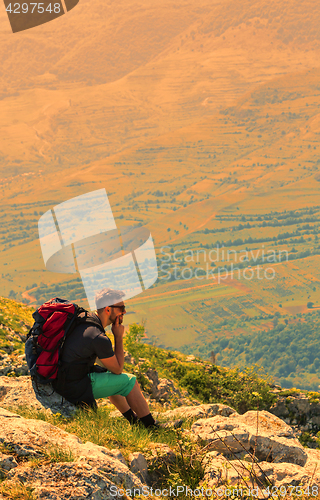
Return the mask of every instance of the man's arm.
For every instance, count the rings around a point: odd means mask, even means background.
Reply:
[[[111,372],[115,374],[121,374],[123,370],[124,362],[123,339],[124,330],[124,326],[119,323],[119,318],[118,316],[114,325],[112,325],[112,332],[114,336],[115,346],[114,350],[116,355],[108,358],[100,359],[105,368],[106,368]]]

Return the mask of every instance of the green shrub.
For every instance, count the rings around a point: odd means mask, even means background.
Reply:
[[[239,368],[229,369],[221,368],[198,359],[193,362],[184,362],[185,356],[180,353],[176,353],[142,343],[144,332],[144,325],[131,324],[125,340],[125,347],[137,361],[144,357],[147,361],[136,366],[126,365],[126,369],[136,375],[144,390],[149,390],[148,381],[144,375],[146,369],[150,367],[157,370],[160,376],[171,379],[182,388],[187,390],[189,394],[204,403],[222,403],[230,405],[241,414],[249,410],[264,409],[269,409],[277,398],[271,391],[270,385],[271,379],[260,366],[256,365],[241,372]]]

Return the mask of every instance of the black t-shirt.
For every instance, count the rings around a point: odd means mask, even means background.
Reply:
[[[91,405],[95,403],[91,386],[91,381],[88,374],[94,371],[99,373],[107,370],[94,364],[97,357],[101,359],[112,357],[114,353],[110,339],[105,334],[101,323],[97,315],[93,314],[88,314],[89,318],[91,316],[100,323],[101,329],[96,326],[89,323],[82,323],[75,328],[67,337],[65,341],[61,356],[62,365],[57,380],[52,383],[54,389],[66,399],[72,403],[77,404],[84,403]]]
[[[96,358],[102,359],[112,357],[114,354],[111,341],[97,326],[86,323],[82,323],[73,330],[67,338],[64,345],[62,355],[62,361],[69,363],[88,363],[93,366]],[[97,315],[93,314],[88,314],[89,319],[91,316],[102,325]]]

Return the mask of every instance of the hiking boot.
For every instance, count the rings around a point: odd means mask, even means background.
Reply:
[[[166,422],[164,423],[160,423],[157,421],[151,426],[150,426],[147,428],[151,430],[162,429],[176,429],[181,427],[183,423],[183,420],[179,419],[178,420]]]

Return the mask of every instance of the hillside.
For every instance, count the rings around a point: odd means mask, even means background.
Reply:
[[[190,363],[187,356],[177,352],[173,352],[140,343],[145,331],[142,325],[132,324],[128,330],[125,341],[126,347],[130,354],[141,361],[138,366],[126,362],[125,369],[136,374],[141,385],[145,389],[149,389],[150,383],[144,374],[150,368],[158,370],[161,376],[169,377],[181,386],[187,388],[191,396],[199,398],[201,402],[216,402],[229,401],[242,412],[255,407],[260,401],[260,407],[269,407],[274,400],[267,383],[257,377],[253,370],[247,370],[246,377],[248,382],[242,388],[243,380],[237,370],[229,371],[192,357],[195,361]],[[0,309],[1,324],[0,329],[0,355],[5,364],[1,367],[2,375],[14,376],[25,374],[24,369],[14,369],[22,364],[26,334],[33,322],[32,315],[33,309],[8,299],[1,298]],[[248,385],[260,392],[253,395],[248,399]],[[219,388],[218,380],[226,380]]]
[[[306,306],[308,300],[318,304],[318,226],[319,214],[317,178],[319,156],[316,149],[317,119],[309,116],[308,95],[302,100],[298,93],[288,101],[284,91],[265,90],[256,93],[224,113],[198,124],[197,136],[187,127],[170,137],[170,142],[181,145],[161,146],[163,141],[119,155],[102,171],[102,162],[82,169],[77,175],[67,173],[62,180],[53,175],[48,179],[51,195],[43,209],[79,193],[79,189],[90,190],[103,185],[112,187],[110,198],[118,224],[129,219],[147,224],[154,236],[159,263],[159,279],[155,288],[130,301],[130,321],[140,321],[146,317],[147,336],[158,345],[182,348],[191,354],[198,352],[206,356],[218,347],[211,335],[213,329],[221,339],[242,333],[246,335],[272,328],[271,321],[276,313],[281,315],[282,320],[297,321],[296,315],[311,312]],[[13,182],[12,189],[16,189],[15,204],[3,206],[4,236],[4,250],[0,257],[5,269],[2,283],[6,294],[22,298],[27,288],[31,303],[40,303],[55,295],[62,295],[76,301],[85,298],[79,277],[44,272],[39,246],[35,239],[37,218],[40,212],[39,202],[18,203],[23,199]],[[262,288],[255,272],[252,280],[235,271],[234,279],[222,278],[220,284],[206,279],[207,265],[209,270],[234,263],[239,267],[239,260],[246,248],[250,262],[242,262],[241,266],[260,264],[263,254],[273,257],[261,264],[266,269],[271,267],[276,273],[272,280],[264,279]],[[306,377],[293,371],[294,377],[280,383],[316,390],[318,383],[306,366]],[[232,252],[228,263],[222,262],[222,252],[212,265],[208,254],[217,244]],[[243,113],[249,113],[244,122],[248,130],[241,135],[227,134],[228,127],[239,121]],[[231,351],[225,351],[223,363],[231,366],[242,360]],[[221,141],[219,148],[212,148],[210,127],[215,126],[215,142]],[[40,199],[46,197],[30,176],[30,188],[38,192]],[[234,163],[228,175],[222,168],[232,158]],[[264,100],[268,112],[255,104]],[[311,128],[302,128],[308,115]],[[174,178],[168,176],[173,164],[176,172]],[[280,162],[282,152],[291,156]],[[119,189],[124,194],[121,200],[116,196]],[[303,78],[296,76],[296,88]],[[267,128],[264,122],[266,114],[270,123]],[[174,260],[173,251],[179,251],[176,258],[183,261]],[[318,73],[314,72],[314,89]],[[276,124],[284,134],[275,131]],[[147,170],[152,161],[155,168]],[[194,274],[198,266],[198,280]],[[263,357],[254,360],[262,363]],[[182,274],[184,268],[192,269]],[[281,79],[274,88],[280,87]]]
[[[152,379],[151,373],[155,371],[162,377],[173,381],[179,389],[169,399],[167,394],[162,401],[167,401],[169,407],[181,406],[179,399],[197,404],[212,403],[229,404],[241,414],[254,409],[270,409],[280,396],[290,394],[296,394],[297,390],[288,391],[284,390],[279,392],[280,387],[273,384],[272,378],[256,365],[242,370],[224,368],[219,366],[211,356],[210,360],[204,360],[196,356],[188,356],[180,352],[160,348],[145,342],[145,329],[143,325],[132,323],[127,326],[124,342],[126,351],[125,362],[125,371],[135,374],[141,386],[146,393],[152,394],[150,383]],[[0,354],[1,358],[0,369],[1,377],[5,375],[14,379],[27,374],[24,356],[24,343],[28,331],[33,323],[32,314],[34,310],[27,306],[5,298],[0,298]],[[318,393],[309,393],[308,397],[315,401]],[[106,333],[113,339],[108,327]],[[310,350],[316,351],[315,346],[310,346]]]
[[[146,321],[146,342],[207,358],[213,350],[221,366],[260,364],[284,386],[317,390],[319,382],[317,316],[307,305],[308,301],[319,307],[319,144],[320,8],[315,0],[302,3],[292,0],[280,4],[273,1],[179,2],[156,5],[146,0],[133,3],[82,0],[70,13],[48,24],[12,35],[4,9],[0,9],[1,72],[0,79],[0,186],[1,200],[0,261],[1,273],[0,294],[34,306],[57,294],[87,306],[80,276],[46,272],[38,240],[37,224],[40,214],[67,199],[105,186],[118,225],[129,222],[148,226],[154,239],[159,266],[159,279],[153,288],[128,302],[128,322]],[[286,354],[278,348],[288,332],[291,341]],[[268,335],[272,336],[273,351],[262,349]],[[210,252],[219,246],[225,253],[212,260]],[[303,340],[306,334],[314,349],[311,353]],[[231,263],[241,270],[230,276]],[[258,264],[262,269],[263,280],[258,277]]]
[[[133,498],[132,488],[143,489],[144,499],[167,498],[166,488],[170,488],[170,497],[176,496],[172,489],[184,487],[204,489],[208,498],[216,498],[216,490],[220,498],[226,499],[239,488],[259,488],[267,498],[272,488],[281,489],[281,498],[290,498],[290,488],[295,489],[297,480],[302,488],[303,498],[307,498],[311,479],[313,498],[319,498],[320,476],[315,469],[320,457],[318,437],[320,412],[319,393],[300,393],[296,390],[287,391],[275,386],[249,369],[242,371],[225,369],[196,357],[151,346],[142,342],[144,327],[132,323],[125,338],[126,357],[125,370],[136,374],[153,413],[165,426],[157,430],[147,430],[138,425],[131,427],[107,400],[98,400],[98,411],[77,409],[52,392],[52,388],[38,388],[32,384],[29,376],[21,376],[23,359],[17,356],[23,346],[22,341],[31,321],[32,309],[7,299],[1,299],[0,371],[0,461],[1,465],[0,494],[3,498],[37,500],[43,496],[57,500],[83,496],[98,500],[110,498],[110,491],[126,491],[126,498]],[[178,418],[182,424],[182,428],[175,428],[173,423]],[[187,494],[180,490],[181,498],[188,498]],[[8,369],[3,377],[4,361]]]
[[[51,23],[14,35],[7,33],[5,11],[0,12],[0,41],[3,48],[0,62],[3,69],[1,77],[1,128],[2,176],[6,178],[19,173],[70,169],[111,155],[186,125],[196,125],[199,120],[229,106],[261,85],[287,75],[286,86],[290,94],[291,76],[298,73],[302,75],[319,66],[319,7],[315,0],[302,4],[294,0],[281,5],[274,1],[237,2],[191,3],[180,1],[172,6],[169,2],[157,6],[146,0],[138,3],[89,1],[85,0],[76,9]],[[306,91],[309,87],[308,80],[302,85]]]

